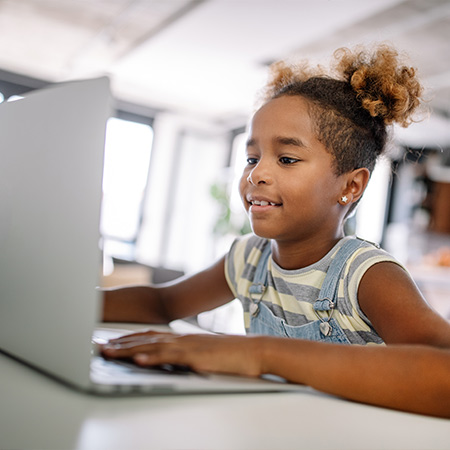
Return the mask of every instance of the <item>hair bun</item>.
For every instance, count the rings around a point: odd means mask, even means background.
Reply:
[[[350,83],[362,105],[373,117],[380,117],[387,126],[395,122],[404,127],[408,126],[413,120],[412,116],[420,104],[423,89],[416,76],[416,69],[403,65],[396,50],[385,43],[376,47],[372,53],[358,47],[354,51],[344,48],[336,50],[334,56],[337,61],[336,66],[337,75]]]

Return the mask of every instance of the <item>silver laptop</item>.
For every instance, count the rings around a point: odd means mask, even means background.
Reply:
[[[205,376],[188,372],[168,372],[135,368],[106,361],[94,354],[91,339],[102,331],[96,331],[101,307],[101,295],[97,290],[102,260],[100,245],[99,223],[102,189],[103,155],[106,122],[111,112],[111,97],[108,78],[102,78],[60,84],[31,93],[21,100],[0,104],[0,350],[5,353],[69,385],[85,391],[103,393],[121,393],[142,392],[153,394],[293,390],[301,387],[274,380],[260,380],[226,376]]]

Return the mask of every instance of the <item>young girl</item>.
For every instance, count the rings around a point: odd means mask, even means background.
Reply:
[[[336,54],[337,63],[333,74],[300,66],[275,65],[272,81],[268,84],[263,104],[254,115],[249,129],[247,145],[247,165],[240,181],[240,193],[254,233],[236,240],[228,254],[211,267],[198,274],[159,286],[137,286],[107,290],[104,295],[104,321],[164,323],[215,308],[237,297],[243,303],[247,336],[180,336],[152,333],[132,335],[112,342],[102,350],[109,357],[133,357],[138,364],[183,363],[196,370],[258,376],[264,373],[277,374],[293,382],[308,383],[319,389],[363,401],[428,413],[439,413],[429,407],[404,405],[407,396],[391,395],[400,384],[393,381],[382,389],[367,389],[381,378],[395,380],[397,375],[409,376],[413,385],[412,371],[417,363],[445,369],[441,379],[450,379],[449,351],[418,347],[367,348],[329,345],[334,343],[355,344],[406,344],[450,348],[450,325],[428,306],[405,269],[392,257],[373,244],[344,234],[344,223],[363,195],[378,156],[385,150],[388,126],[395,122],[407,127],[420,101],[422,89],[413,69],[400,64],[397,53],[384,44],[373,51],[340,49]],[[426,352],[422,358],[415,358],[416,352]],[[447,403],[450,397],[450,385],[447,381]],[[386,357],[385,364],[380,364],[380,358]]]

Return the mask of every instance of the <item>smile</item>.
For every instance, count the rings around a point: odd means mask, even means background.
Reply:
[[[275,202],[262,201],[254,200],[249,202],[253,205],[262,206],[269,206],[267,205],[275,206],[279,206],[282,204],[273,203]]]
[[[283,203],[278,203],[273,201],[269,198],[260,196],[259,197],[250,195],[246,198],[250,206],[250,210],[256,211],[257,210],[263,211],[268,210],[274,208],[281,207]]]

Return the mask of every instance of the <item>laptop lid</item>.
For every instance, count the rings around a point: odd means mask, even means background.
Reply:
[[[110,114],[111,99],[108,78],[94,79],[58,85],[31,93],[21,100],[0,104],[0,349],[66,381],[85,387],[89,385],[89,364],[92,332],[98,316],[99,302],[95,288],[98,284],[101,267],[99,223],[104,145],[106,122]]]

